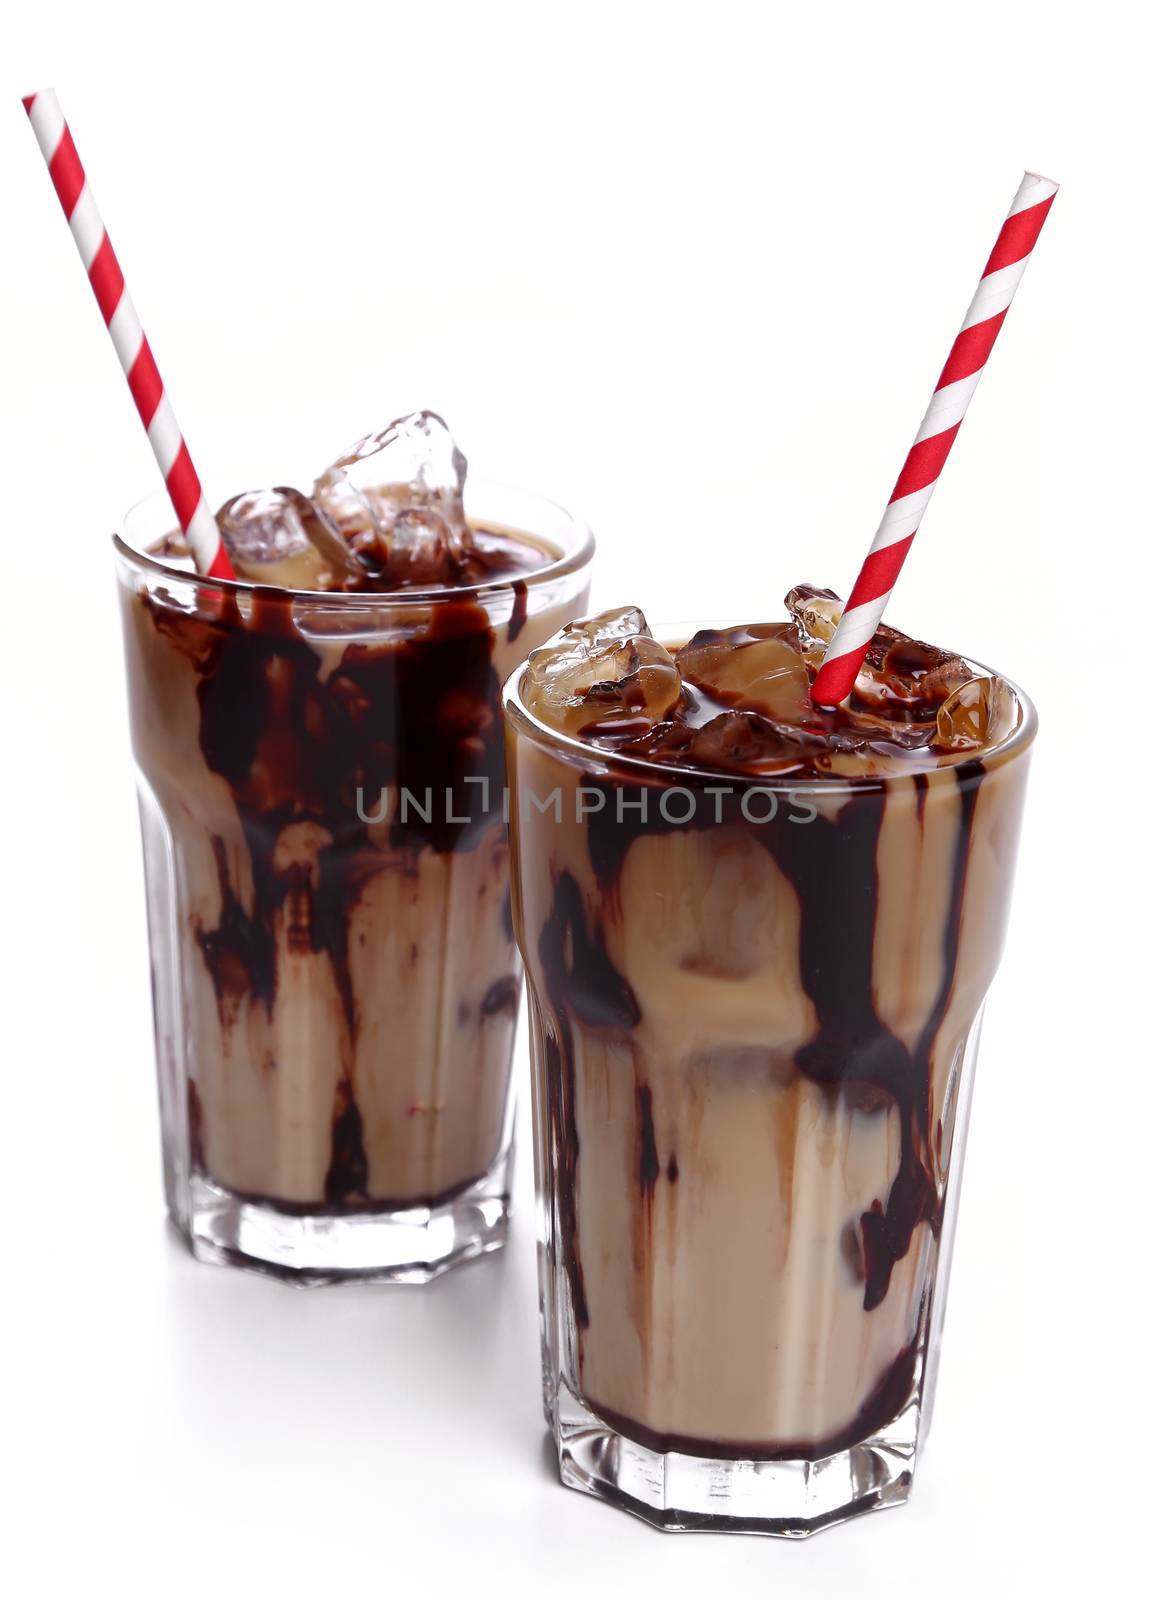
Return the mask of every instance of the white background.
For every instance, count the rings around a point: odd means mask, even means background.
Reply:
[[[4,1454],[13,1470],[0,1568],[22,1594],[89,1594],[101,1574],[133,1595],[728,1594],[956,1594],[1113,1586],[1150,1553],[1160,1468],[1160,750],[1162,261],[1159,21],[1144,5],[570,5],[55,4],[5,23],[0,124],[5,246],[0,256],[4,468],[3,1103]],[[600,544],[593,599],[641,602],[650,614],[776,613],[791,582],[850,583],[1025,164],[1064,184],[888,613],[888,620],[1004,668],[1030,689],[1043,714],[1011,932],[984,1039],[935,1429],[912,1505],[793,1546],[750,1538],[668,1538],[556,1485],[539,1414],[528,1138],[510,1251],[427,1289],[306,1292],[192,1263],[165,1229],[158,1176],[143,902],[108,535],[122,510],[154,486],[153,465],[18,100],[55,83],[211,499],[258,484],[308,478],[355,435],[421,404],[442,410],[480,471],[545,489],[593,521]]]

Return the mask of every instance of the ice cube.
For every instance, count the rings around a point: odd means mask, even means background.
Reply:
[[[562,631],[560,637],[581,642],[588,646],[599,647],[634,637],[651,637],[651,632],[643,612],[639,607],[617,607],[590,618],[578,620],[567,625]]]
[[[732,771],[746,770],[758,773],[776,773],[787,767],[801,764],[827,749],[826,740],[801,729],[777,727],[765,716],[752,712],[730,711],[711,719],[696,730],[691,740],[688,753],[696,765],[717,767]]]
[[[419,508],[407,508],[396,515],[390,538],[368,528],[353,534],[350,547],[360,562],[365,575],[374,578],[379,585],[392,588],[458,581],[457,562],[449,547],[444,523],[435,511]]]
[[[952,692],[972,678],[972,671],[958,655],[913,639],[895,629],[882,625],[877,629],[852,692],[851,702],[855,707],[870,709],[890,718],[929,719]]]
[[[292,488],[277,488],[245,492],[227,501],[217,513],[218,526],[238,576],[249,581],[294,589],[328,589],[342,586],[345,577],[364,572],[343,539],[307,496]]]
[[[633,607],[611,609],[594,617],[570,622],[543,647],[534,651],[530,659],[529,681],[534,690],[549,692],[553,698],[563,694],[574,694],[579,684],[584,689],[605,676],[598,664],[609,661],[613,653],[638,638],[651,638],[643,611]]]
[[[819,667],[834,633],[843,610],[843,602],[833,591],[806,584],[794,586],[785,597],[785,604],[797,626],[802,651],[815,667]]]
[[[1011,732],[1017,721],[1016,700],[1008,685],[996,676],[972,677],[953,690],[939,708],[936,716],[934,748],[952,751],[973,751],[998,743]]]
[[[441,417],[430,411],[420,411],[399,419],[380,432],[362,438],[322,473],[312,489],[313,499],[346,538],[371,532],[384,542],[390,554],[377,574],[397,582],[396,565],[406,574],[399,582],[447,581],[456,575],[452,570],[468,550],[470,538],[465,521],[462,497],[467,463]]]
[[[671,715],[682,695],[682,678],[668,650],[650,635],[642,612],[636,608],[617,608],[590,619],[569,624],[545,646],[533,652],[528,665],[526,683],[530,706],[548,722],[568,733],[642,732]]]
[[[808,709],[809,677],[794,623],[751,624],[725,631],[701,630],[675,656],[683,677],[720,703],[734,709],[757,711],[778,722],[797,723],[804,719]]]

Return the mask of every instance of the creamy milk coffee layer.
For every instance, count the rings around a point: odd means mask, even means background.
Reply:
[[[634,608],[570,626],[531,658],[507,732],[517,847],[515,919],[532,990],[539,1185],[550,1220],[542,1281],[548,1396],[563,1383],[609,1426],[653,1449],[725,1458],[821,1457],[878,1433],[916,1394],[949,1243],[943,1226],[953,1154],[967,1111],[958,1091],[975,1022],[1001,951],[1027,760],[1010,758],[1025,712],[1010,686],[951,655],[882,627],[848,706],[821,713],[807,694],[841,608],[836,595],[802,586],[788,597],[793,621],[700,632],[680,645],[660,643]]]

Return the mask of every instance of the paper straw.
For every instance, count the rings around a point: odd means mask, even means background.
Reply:
[[[140,323],[54,91],[48,88],[22,99],[154,453],[180,525],[200,573],[230,580],[235,574]]]
[[[1015,293],[1058,188],[1057,183],[1027,171],[1020,184],[932,398],[810,693],[815,704],[826,707],[839,706],[852,690],[867,651]]]

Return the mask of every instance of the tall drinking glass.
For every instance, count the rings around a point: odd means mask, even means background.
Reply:
[[[515,664],[585,604],[593,542],[588,530],[559,508],[533,495],[473,481],[465,497],[468,520],[533,545],[542,564],[486,586],[370,593],[295,592],[205,579],[156,551],[173,522],[163,498],[137,508],[116,545],[145,857],[166,1195],[170,1214],[198,1256],[285,1272],[302,1281],[357,1277],[421,1280],[503,1243],[509,1207],[513,1127],[510,1062],[521,978],[511,922],[500,687]]]
[[[906,1498],[931,1410],[980,1017],[1002,945],[1036,713],[1015,688],[1015,727],[1000,744],[920,773],[888,760],[884,775],[790,781],[677,769],[605,751],[540,721],[519,668],[504,695],[514,840],[515,920],[530,991],[545,1407],[565,1481],[667,1528],[724,1528],[797,1535]]]

